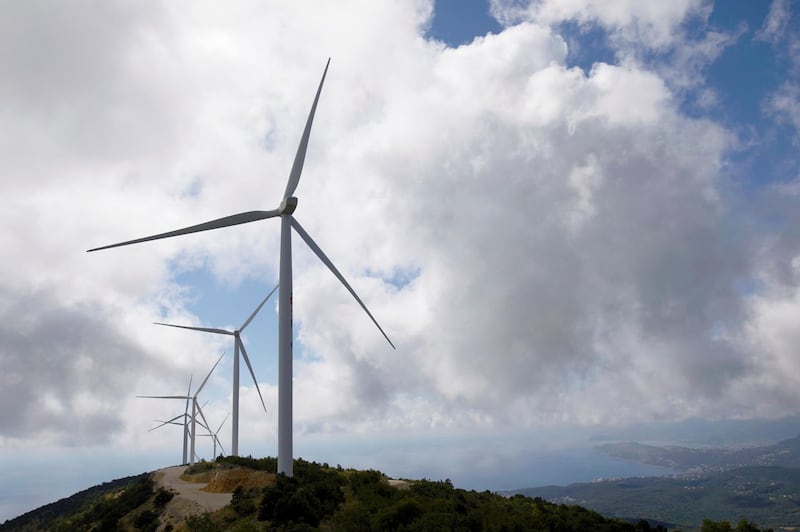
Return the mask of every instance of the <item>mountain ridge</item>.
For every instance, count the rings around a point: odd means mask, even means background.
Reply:
[[[703,472],[720,471],[749,466],[775,466],[800,468],[800,436],[786,439],[772,445],[739,448],[667,446],[654,446],[631,441],[612,443],[595,446],[595,450],[603,454],[617,458],[635,461],[639,463],[658,466],[680,471],[698,474]]]
[[[410,480],[390,483],[385,474],[374,470],[361,471],[296,460],[294,478],[276,474],[276,459],[229,457],[198,464],[187,469],[183,479],[211,484],[216,478],[212,491],[232,489],[230,504],[214,512],[196,512],[181,516],[170,508],[179,503],[180,495],[155,483],[153,473],[139,475],[96,486],[22,515],[0,525],[0,531],[37,530],[59,531],[74,530],[267,530],[420,530],[541,530],[635,532],[666,529],[642,521],[634,523],[606,516],[574,505],[560,505],[522,496],[508,498],[487,491],[479,492],[454,488],[450,481]],[[261,478],[258,483],[231,484],[231,478],[246,479]]]

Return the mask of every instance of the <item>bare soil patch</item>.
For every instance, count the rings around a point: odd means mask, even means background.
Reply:
[[[208,492],[217,493],[230,493],[240,486],[245,489],[256,488],[262,488],[274,483],[275,479],[275,475],[264,471],[256,471],[240,468],[233,469],[219,469],[207,473],[212,473],[207,485],[203,490]]]
[[[203,490],[208,483],[204,481],[190,482],[181,478],[187,466],[176,466],[154,471],[151,477],[159,486],[176,494],[166,506],[164,511],[162,524],[171,523],[180,523],[189,515],[216,511],[230,504],[231,498],[231,493],[212,493]]]

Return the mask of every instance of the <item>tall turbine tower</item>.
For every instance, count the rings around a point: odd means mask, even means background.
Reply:
[[[262,403],[265,413],[266,408],[251,363],[239,334],[247,327],[278,287],[276,286],[262,301],[258,306],[238,329],[231,331],[223,329],[176,325],[163,323],[155,323],[161,325],[197,331],[213,333],[234,336],[234,353],[233,376],[232,407],[233,416],[232,421],[232,432],[231,455],[238,456],[239,403],[239,355],[240,351],[248,368]]]
[[[278,431],[279,435],[278,454],[278,472],[293,476],[292,411],[292,284],[291,229],[293,228],[311,249],[339,280],[356,300],[394,349],[395,346],[351,286],[293,215],[299,200],[294,196],[302,171],[314,116],[330,61],[329,59],[325,68],[309,114],[289,176],[284,196],[278,208],[270,211],[249,211],[168,232],[109,245],[88,250],[89,252],[241,224],[276,217],[281,219],[280,266],[279,275],[279,328]]]

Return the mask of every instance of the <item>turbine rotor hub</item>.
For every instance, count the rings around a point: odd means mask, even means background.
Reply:
[[[292,214],[295,210],[297,205],[298,199],[293,196],[286,198],[280,203],[279,210],[281,215],[288,214]]]

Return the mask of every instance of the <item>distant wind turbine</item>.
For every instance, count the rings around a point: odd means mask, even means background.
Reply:
[[[188,413],[184,413],[165,421],[161,420],[153,420],[160,424],[148,430],[150,432],[154,431],[166,425],[175,425],[183,427],[183,456],[181,465],[188,465],[187,451],[187,447],[190,435],[189,432],[189,417]],[[182,422],[178,422],[179,418],[184,420]]]
[[[197,414],[199,413],[203,421],[202,425],[208,429],[209,425],[200,406],[197,401],[197,397],[207,382],[214,370],[222,359],[224,355],[224,352],[219,358],[199,387],[192,395],[190,390],[185,396],[137,396],[137,398],[170,399],[178,399],[192,402],[191,426],[190,459],[189,464],[193,466],[195,458],[195,446],[196,436]],[[170,422],[165,422],[165,424]]]
[[[265,412],[266,408],[264,402],[252,365],[245,349],[244,344],[241,339],[240,334],[247,327],[278,287],[279,286],[275,286],[239,328],[232,331],[216,328],[211,328],[176,325],[164,323],[155,323],[160,325],[191,330],[219,334],[234,336],[233,392],[232,399],[232,431],[231,454],[238,457],[239,408],[239,354],[240,350],[245,361],[257,390]]]
[[[230,413],[225,416],[216,431],[213,431],[202,422],[198,420],[198,424],[202,426],[208,433],[199,435],[203,437],[211,437],[213,442],[213,448],[212,461],[217,455],[216,450],[218,444],[222,453],[225,454],[224,448],[218,435],[222,427],[230,416]],[[149,430],[151,431],[155,430],[167,424],[183,426],[186,437],[188,439],[189,430],[188,427],[188,414],[184,415],[180,415],[166,421],[160,420],[155,420],[159,425]],[[202,412],[203,408],[207,403],[206,401],[202,406],[198,406],[198,411]],[[176,421],[182,417],[186,418],[183,424]],[[195,453],[195,458],[197,458],[197,453]]]
[[[208,433],[201,436],[207,436],[212,438],[213,444],[213,452],[212,459],[215,459],[217,456],[216,448],[217,450],[217,444],[219,444],[222,455],[226,454],[218,435],[224,424],[230,416],[230,412],[223,420],[218,427],[216,431],[212,431],[211,429],[207,427]]]
[[[177,416],[167,421],[155,420],[160,424],[148,431],[151,432],[158,429],[167,424],[182,425],[183,427],[183,442],[182,465],[186,465],[188,462],[187,448],[190,435],[189,430],[189,418],[188,411],[189,401],[188,397],[191,392],[192,377],[190,376],[188,389],[187,390],[187,398],[184,413]],[[183,418],[183,423],[177,423],[177,420]]]
[[[191,437],[190,426],[190,421],[191,417],[188,413],[188,408],[189,400],[187,400],[185,412],[165,421],[163,420],[153,420],[160,424],[150,429],[149,432],[156,430],[168,424],[172,425],[183,426],[183,460],[181,465],[188,465],[187,450],[188,443]],[[199,424],[208,431],[208,436],[212,434],[211,430],[202,423],[202,421],[198,421]],[[205,407],[207,402],[202,405],[203,406],[198,405],[198,409],[201,413],[204,406]],[[190,380],[190,386],[188,394],[190,393],[191,387],[191,378]],[[182,422],[178,422],[179,418],[183,420]]]
[[[331,261],[292,215],[297,207],[298,199],[293,196],[299,182],[303,167],[314,116],[330,61],[328,59],[306,123],[290,173],[283,199],[277,209],[266,211],[249,211],[172,231],[91,249],[88,252],[220,228],[277,217],[281,218],[281,233],[279,283],[279,371],[278,386],[279,390],[278,407],[278,473],[293,475],[292,410],[292,367],[293,363],[292,336],[292,276],[291,231],[292,227],[311,249],[353,296],[394,349],[395,346],[351,286]]]

